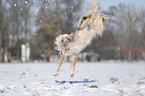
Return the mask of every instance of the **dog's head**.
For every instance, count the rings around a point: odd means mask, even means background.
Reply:
[[[96,23],[99,23],[94,25],[96,25],[100,24],[102,27],[104,25],[105,19],[109,19],[109,17],[103,14],[99,14],[97,13],[98,7],[98,0],[93,0],[92,3],[92,9],[88,12],[79,20],[78,27],[79,28],[81,29],[89,25]]]

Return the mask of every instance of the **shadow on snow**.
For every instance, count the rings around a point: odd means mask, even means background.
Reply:
[[[82,81],[61,81],[55,80],[56,83],[61,84],[70,83],[71,84],[84,83],[91,83],[96,81],[94,80],[85,79]]]

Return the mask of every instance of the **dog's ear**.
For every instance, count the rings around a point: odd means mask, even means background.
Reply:
[[[102,14],[100,14],[101,17],[105,19],[109,19],[110,17],[106,15]]]
[[[103,18],[105,19],[109,19],[110,17],[106,15],[104,15]]]
[[[98,0],[93,0],[92,3],[92,9],[93,13],[96,13],[98,9]]]

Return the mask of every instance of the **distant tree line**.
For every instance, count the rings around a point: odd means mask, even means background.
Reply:
[[[21,61],[21,45],[29,43],[31,51],[31,60],[40,60],[45,58],[48,62],[51,55],[56,55],[59,53],[55,49],[54,40],[58,35],[63,34],[67,34],[71,33],[77,29],[76,25],[79,19],[82,15],[83,11],[87,11],[84,6],[84,1],[82,0],[24,0],[26,1],[20,0],[0,0],[0,62],[5,62],[7,57],[7,62],[11,62],[11,60],[16,60]],[[111,17],[105,24],[104,32],[102,36],[96,36],[97,39],[94,39],[92,44],[86,48],[83,52],[94,53],[99,53],[99,60],[102,59],[128,60],[128,61],[144,59],[145,60],[145,8],[136,8],[135,6],[131,5],[120,4],[117,6],[113,6],[103,12]],[[37,6],[39,10],[34,10]]]

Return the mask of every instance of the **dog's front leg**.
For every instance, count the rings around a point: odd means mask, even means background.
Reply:
[[[57,70],[57,73],[53,76],[57,76],[60,72],[60,68],[62,64],[64,59],[65,59],[65,55],[63,55],[60,57],[59,66]]]
[[[76,62],[76,56],[72,55],[71,58],[71,77],[75,76],[74,75],[74,71]]]

